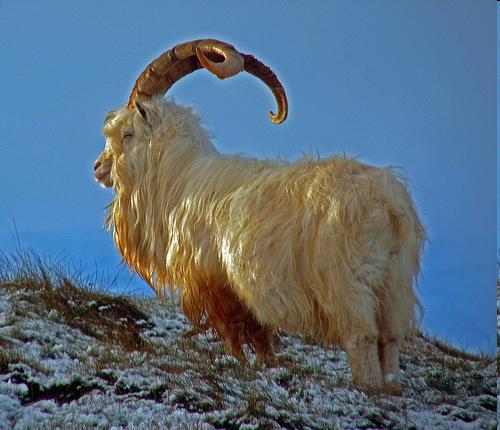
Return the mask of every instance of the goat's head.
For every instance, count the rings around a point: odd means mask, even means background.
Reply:
[[[126,105],[110,113],[106,118],[104,128],[104,134],[106,138],[106,147],[94,164],[94,174],[96,179],[102,186],[109,187],[113,185],[118,159],[133,149],[138,142],[144,142],[143,134],[149,132],[146,126],[150,121],[147,101],[156,95],[163,96],[173,84],[184,76],[200,68],[205,68],[221,79],[233,76],[240,72],[245,71],[259,78],[270,88],[274,95],[278,106],[278,113],[269,112],[270,120],[275,123],[281,123],[286,119],[288,106],[285,92],[283,87],[272,70],[251,55],[239,53],[233,46],[223,42],[211,39],[201,39],[180,44],[165,52],[146,67],[137,80]]]

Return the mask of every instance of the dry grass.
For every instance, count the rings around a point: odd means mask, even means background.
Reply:
[[[448,356],[458,358],[462,360],[467,360],[475,362],[481,362],[488,363],[495,359],[487,352],[482,352],[474,353],[459,349],[444,340],[434,337],[430,337],[426,339],[436,347],[442,352]]]
[[[54,262],[42,257],[31,251],[19,250],[10,256],[0,252],[0,287],[24,292],[23,299],[32,305],[27,309],[19,306],[16,310],[21,315],[28,311],[61,319],[67,325],[110,345],[120,345],[125,352],[136,351],[150,352],[151,348],[140,334],[148,325],[148,317],[129,297],[112,295],[97,287],[97,277],[83,277],[80,271],[65,267],[61,262]]]
[[[0,351],[0,374],[6,374],[9,370],[9,365],[17,363],[24,360],[22,356],[16,349],[5,349],[1,348]]]

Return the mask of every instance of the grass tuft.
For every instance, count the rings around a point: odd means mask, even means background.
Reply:
[[[9,372],[9,365],[18,363],[18,362],[22,361],[22,357],[20,353],[15,349],[0,349],[0,374],[5,374]]]
[[[0,287],[25,292],[24,299],[31,304],[30,311],[57,319],[89,336],[111,345],[119,344],[125,352],[136,351],[146,352],[152,349],[141,335],[142,331],[150,326],[147,314],[142,311],[130,297],[109,294],[97,286],[97,278],[83,276],[81,271],[65,267],[62,260],[55,262],[40,256],[32,251],[18,249],[15,253],[8,255],[0,251]],[[19,312],[26,312],[26,309],[19,309]]]

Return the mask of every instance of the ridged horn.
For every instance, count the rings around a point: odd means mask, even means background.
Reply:
[[[241,54],[232,45],[213,39],[200,39],[177,45],[162,54],[147,66],[138,78],[131,92],[127,106],[129,109],[133,108],[137,99],[146,100],[156,95],[165,94],[174,83],[186,75],[200,68],[205,68],[221,79],[231,77],[244,70],[262,80],[272,91],[278,106],[278,114],[269,113],[272,122],[281,123],[286,119],[288,107],[285,90],[272,70],[251,55]]]
[[[273,71],[268,67],[253,56],[245,53],[244,58],[244,70],[249,73],[257,77],[265,83],[270,89],[275,97],[279,113],[275,114],[271,111],[269,112],[269,116],[272,122],[278,124],[286,120],[288,112],[288,104],[286,94],[284,88]]]

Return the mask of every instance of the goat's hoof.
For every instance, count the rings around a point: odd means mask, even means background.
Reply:
[[[402,389],[400,384],[392,382],[393,383],[384,383],[383,388],[383,392],[386,394],[394,396],[400,396],[402,393]]]
[[[386,374],[388,375],[384,375],[383,390],[385,394],[397,396],[401,395],[402,392],[401,385],[398,377],[397,379],[393,374]]]
[[[274,353],[268,353],[264,354],[257,354],[256,362],[261,365],[264,365],[269,368],[273,368],[277,366],[277,362]]]

